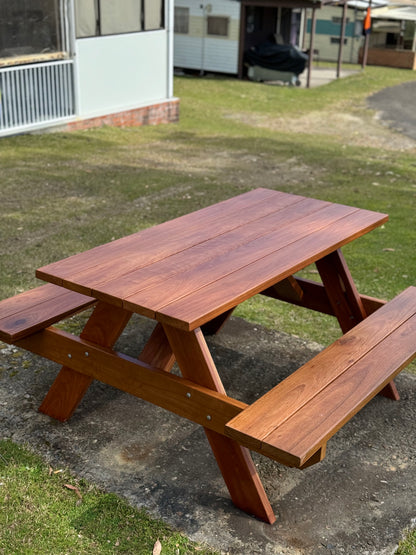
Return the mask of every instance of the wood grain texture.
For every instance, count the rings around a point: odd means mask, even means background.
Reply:
[[[38,410],[62,422],[68,420],[72,415],[92,382],[92,377],[76,371],[63,362],[63,366],[40,406]],[[131,313],[104,303],[98,303],[83,330],[80,337],[105,348],[110,348],[114,345],[130,319]],[[61,355],[67,356],[69,363],[73,354],[64,351]],[[46,349],[43,355],[48,359],[48,350]]]
[[[356,208],[265,189],[257,189],[239,196],[91,250],[39,269],[37,273],[39,277],[78,292],[85,293],[105,302],[186,330],[195,329],[237,306],[240,302],[288,277],[298,270],[319,259],[385,222],[386,215]]]
[[[365,318],[366,314],[364,306],[341,251],[337,250],[324,257],[316,262],[316,266],[320,274],[328,298],[342,330],[344,334],[351,329]]]
[[[126,355],[107,349],[52,327],[19,341],[19,346],[60,364],[69,363],[73,374],[83,376],[86,381],[95,379],[164,408],[190,420],[223,434],[225,424],[248,405],[222,394],[172,374]],[[71,389],[72,374],[67,381],[59,386]],[[205,417],[210,414],[210,421]],[[66,357],[71,353],[71,359]]]
[[[166,288],[166,281],[173,276],[188,272],[209,260],[217,258],[228,253],[250,241],[265,234],[276,225],[276,218],[281,219],[284,211],[286,220],[291,217],[284,209],[288,208],[292,218],[299,212],[301,217],[302,210],[313,211],[329,203],[289,195],[279,196],[246,206],[241,210],[230,213],[218,214],[215,220],[210,221],[205,225],[204,219],[198,220],[193,217],[184,230],[178,230],[163,237],[159,237],[158,228],[154,228],[154,241],[148,240],[146,244],[138,237],[136,246],[141,248],[126,253],[124,248],[105,263],[97,263],[91,258],[90,266],[67,277],[63,282],[67,286],[83,292],[87,291],[101,299],[113,302],[152,287],[160,288],[161,281]]]
[[[96,273],[114,268],[114,261],[117,257],[122,264],[120,271],[124,273],[127,263],[127,269],[149,264],[199,242],[206,240],[217,234],[216,226],[224,225],[226,229],[230,229],[230,220],[240,217],[249,210],[254,210],[258,203],[267,205],[268,200],[277,195],[282,199],[287,198],[289,202],[293,202],[293,196],[264,189],[258,189],[249,192],[158,225],[94,248],[48,265],[38,269],[36,273],[37,277],[62,286],[63,280],[71,280],[74,275],[96,268]]]
[[[8,343],[12,343],[26,336],[91,306],[95,303],[95,299],[70,291],[52,284],[46,284],[0,302],[0,339]]]
[[[241,509],[268,523],[273,523],[276,519],[257,472],[256,468],[247,449],[231,439],[223,435],[224,429],[219,433],[205,427],[205,432],[234,504]],[[183,376],[203,386],[225,395],[225,391],[209,351],[200,328],[189,333],[169,326],[163,326],[175,355]],[[207,415],[207,421],[212,422],[212,415]]]
[[[284,289],[280,287],[280,283],[265,290],[261,294],[309,309],[330,315],[335,316],[334,310],[330,302],[324,286],[320,283],[305,279],[296,277],[296,281],[300,290],[303,291],[301,295],[294,295],[293,291]],[[385,300],[379,299],[366,295],[360,294],[360,298],[367,315],[370,315],[386,303]]]
[[[379,220],[371,213],[356,211],[346,216],[306,231],[297,226],[292,231],[293,241],[257,259],[213,282],[194,291],[159,309],[156,315],[157,320],[188,330],[195,329],[220,314],[268,288],[318,260],[373,228]],[[126,302],[128,309],[135,310],[134,303]]]
[[[295,372],[236,417],[226,428],[226,433],[248,447],[261,452],[286,464],[300,467],[323,446],[332,435],[376,394],[416,356],[416,287],[410,287],[370,316]]]

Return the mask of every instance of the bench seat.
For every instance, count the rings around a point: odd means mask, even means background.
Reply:
[[[303,468],[320,460],[325,456],[326,441],[378,393],[416,356],[416,287],[410,287],[364,320],[227,423],[225,434],[252,450],[257,451],[286,465]]]
[[[96,300],[76,292],[70,291],[53,284],[46,284],[7,299],[0,301],[0,339],[7,343],[12,343],[80,311],[85,309],[94,304]]]

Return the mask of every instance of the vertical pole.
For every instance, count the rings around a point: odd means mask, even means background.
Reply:
[[[362,64],[362,69],[366,68],[368,53],[370,35],[370,31],[369,30],[365,32],[365,38],[363,55]],[[371,11],[372,0],[369,0],[369,4],[368,9]]]
[[[202,26],[201,49],[201,61],[200,76],[204,76],[205,56],[205,45],[207,26],[207,15],[206,6],[205,4],[201,4],[202,14]]]
[[[244,73],[244,66],[243,68],[244,60],[245,37],[246,21],[246,5],[241,1],[240,8],[240,19],[239,42],[238,65],[238,78],[242,80]]]
[[[311,77],[312,63],[313,59],[314,43],[314,39],[316,27],[316,9],[314,6],[312,9],[312,15],[310,35],[310,43],[309,52],[308,67],[307,84],[307,88],[310,88]]]
[[[415,52],[416,50],[416,22],[414,22],[414,27],[413,31],[414,35],[413,34],[412,51]]]
[[[347,1],[344,1],[343,8],[342,20],[340,38],[338,57],[337,72],[336,77],[340,79],[341,73],[341,69],[343,53],[343,49],[345,37],[347,9],[348,7]]]
[[[166,10],[164,19],[164,24],[167,35],[167,81],[167,98],[169,99],[173,98],[174,90],[173,74],[174,74],[174,4],[173,0],[168,0],[166,3]],[[162,7],[164,4],[162,1]]]
[[[305,50],[306,48],[306,40],[307,24],[308,8],[305,8],[303,11],[303,20],[302,35],[302,39],[301,46],[302,50]]]

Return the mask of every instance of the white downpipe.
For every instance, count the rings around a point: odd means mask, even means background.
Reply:
[[[73,76],[74,98],[74,111],[75,115],[78,115],[80,111],[80,95],[78,73],[77,48],[76,41],[76,30],[75,11],[74,0],[67,0],[65,16],[68,22],[68,41],[70,46],[70,50],[71,56],[73,60]]]
[[[168,99],[173,98],[174,90],[173,82],[174,62],[174,0],[166,0],[166,12],[165,17],[166,21],[167,45],[167,96]]]

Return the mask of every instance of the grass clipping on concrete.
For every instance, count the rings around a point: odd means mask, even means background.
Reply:
[[[360,292],[388,300],[416,281],[416,223],[416,143],[383,125],[366,104],[367,96],[385,87],[416,79],[416,72],[370,67],[354,75],[313,90],[279,87],[215,77],[200,78],[182,77],[175,80],[175,94],[181,99],[179,124],[126,129],[106,128],[70,133],[19,136],[1,139],[0,226],[0,298],[4,298],[37,285],[35,268],[260,186],[388,213],[389,223],[345,247],[344,254]],[[163,553],[176,553],[182,540],[142,523],[143,515],[86,484],[55,473],[10,444],[1,444],[1,501],[0,552],[85,553],[121,549],[130,542],[137,542],[129,552],[148,553],[158,538],[169,538]],[[334,319],[263,298],[255,298],[241,305],[235,314],[255,322],[326,345],[341,334]],[[412,535],[400,553],[413,553],[416,534]],[[316,280],[316,268],[306,268],[302,275]],[[78,489],[66,488],[63,479]],[[179,552],[192,553],[190,546]]]

